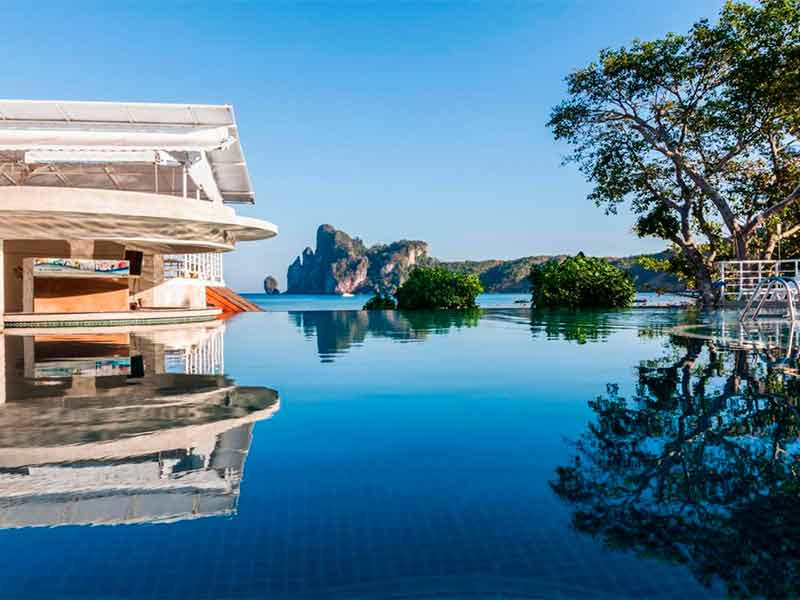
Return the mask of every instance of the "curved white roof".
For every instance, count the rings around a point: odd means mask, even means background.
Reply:
[[[182,194],[182,177],[175,173],[188,164],[191,179],[189,193],[198,193],[206,199],[254,203],[254,194],[240,142],[233,109],[228,105],[19,100],[0,100],[0,185],[31,185],[153,191],[164,194]]]

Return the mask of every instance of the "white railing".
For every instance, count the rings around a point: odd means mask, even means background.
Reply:
[[[224,375],[224,327],[219,327],[200,342],[181,348],[172,348],[165,351],[166,368],[167,372],[178,373],[212,375]]]
[[[800,278],[800,259],[789,259],[787,260],[756,260],[734,261],[721,261],[717,263],[718,276],[724,284],[724,293],[726,298],[739,300],[752,294],[761,281],[771,276],[780,276],[790,278]]]
[[[205,339],[202,343],[186,349],[185,358],[185,372],[189,374],[224,374],[224,328],[219,328],[212,334]]]
[[[222,258],[221,253],[201,253],[195,254],[164,255],[164,274],[166,279],[173,279],[177,278],[190,279],[212,283],[221,286],[225,285],[224,280]]]

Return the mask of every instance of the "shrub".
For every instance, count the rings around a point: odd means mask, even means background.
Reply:
[[[392,310],[396,309],[396,302],[389,294],[377,294],[371,298],[363,305],[362,310]]]
[[[463,309],[476,308],[476,297],[484,290],[477,275],[453,273],[441,267],[419,267],[410,273],[409,277],[398,289],[395,295],[399,309]]]
[[[625,272],[602,259],[589,257],[579,254],[559,262],[554,260],[533,267],[529,279],[532,284],[532,303],[538,307],[553,307],[557,306],[573,308],[584,307],[600,307],[605,308],[630,306],[634,298],[635,288],[631,277]]]

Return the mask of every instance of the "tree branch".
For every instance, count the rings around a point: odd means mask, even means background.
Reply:
[[[763,210],[749,221],[742,229],[743,233],[748,234],[767,219],[778,212],[786,208],[799,199],[800,199],[800,183],[789,195],[779,202]]]

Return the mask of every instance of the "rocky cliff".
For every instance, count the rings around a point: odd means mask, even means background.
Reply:
[[[287,274],[287,293],[320,293],[329,294],[391,292],[404,281],[411,269],[427,261],[427,243],[420,241],[401,240],[388,245],[377,245],[367,248],[359,238],[354,238],[330,225],[320,225],[316,235],[316,250],[307,247],[303,252],[289,267]]]
[[[527,279],[532,265],[564,257],[547,255],[532,256],[509,260],[459,261],[439,261],[427,256],[427,242],[403,240],[386,245],[377,245],[367,248],[359,238],[354,238],[330,225],[321,225],[317,230],[315,251],[308,247],[290,266],[287,275],[287,293],[329,294],[391,292],[404,282],[411,270],[418,265],[438,265],[453,271],[478,274],[486,292],[527,292],[531,289]],[[606,260],[632,274],[638,290],[654,290],[677,291],[685,288],[675,277],[645,269],[637,263],[638,256],[622,257],[610,257]],[[660,253],[654,257],[664,258],[667,253]]]

